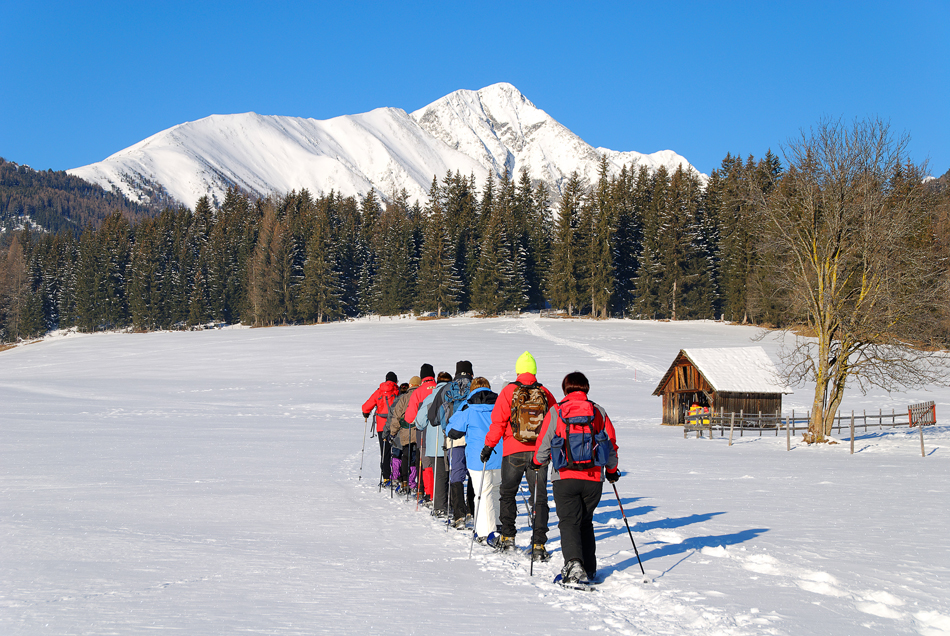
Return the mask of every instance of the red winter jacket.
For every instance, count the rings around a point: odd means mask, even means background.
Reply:
[[[419,407],[424,400],[430,395],[436,386],[435,378],[429,377],[424,379],[421,385],[414,391],[406,409],[404,420],[410,423],[414,422],[418,412]]]
[[[399,394],[399,388],[397,384],[391,381],[384,381],[379,387],[363,405],[362,410],[364,418],[368,418],[373,409],[376,408],[376,431],[379,432],[383,430],[385,426],[390,406],[395,402]]]
[[[507,456],[517,452],[535,451],[536,443],[528,444],[521,442],[514,438],[510,422],[511,414],[511,404],[516,384],[510,383],[502,389],[495,403],[491,416],[491,425],[485,440],[485,445],[495,448],[499,441],[503,441],[503,456]],[[518,376],[517,381],[526,386],[537,382],[536,375],[525,373]],[[558,402],[547,388],[542,387],[548,398],[548,408],[553,407]]]
[[[566,424],[560,416],[571,417],[579,415],[594,416],[592,425],[595,432],[606,430],[611,445],[607,465],[603,467],[593,467],[586,470],[571,470],[549,471],[549,478],[553,481],[560,479],[576,479],[602,482],[604,469],[612,474],[617,471],[618,461],[616,435],[613,425],[603,408],[588,400],[586,392],[576,391],[569,394],[557,405],[549,410],[544,420],[533,460],[536,464],[547,464],[551,457],[551,440],[556,435],[566,439]]]

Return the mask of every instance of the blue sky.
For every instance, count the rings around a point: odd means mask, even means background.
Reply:
[[[909,133],[911,159],[929,162],[932,175],[950,170],[950,0],[890,2],[491,2],[48,2],[6,2],[0,15],[0,157],[40,169],[67,169],[95,162],[168,127],[214,114],[248,112],[324,119],[389,106],[413,111],[457,89],[476,89],[501,81],[511,82],[539,107],[593,145],[624,151],[675,150],[706,174],[728,153],[760,156],[824,118],[885,118],[897,133]]]

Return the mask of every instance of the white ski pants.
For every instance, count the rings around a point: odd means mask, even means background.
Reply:
[[[487,470],[470,470],[469,474],[474,491],[476,512],[475,519],[475,532],[477,537],[486,537],[492,532],[496,532],[500,505],[501,469]]]

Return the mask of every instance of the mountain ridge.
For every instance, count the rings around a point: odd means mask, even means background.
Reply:
[[[607,157],[611,175],[634,162],[654,170],[663,164],[672,170],[679,165],[691,167],[685,158],[669,150],[651,154],[594,148],[534,104],[514,86],[503,82],[474,91],[462,88],[411,113],[397,107],[383,107],[355,115],[343,115],[326,120],[248,113],[210,116],[163,130],[100,161],[66,171],[109,190],[115,188],[134,201],[144,201],[158,190],[191,208],[203,194],[220,203],[228,187],[236,186],[258,197],[308,188],[315,193],[338,192],[346,196],[363,194],[371,189],[384,199],[405,188],[411,200],[425,201],[433,177],[439,179],[447,172],[473,174],[480,183],[490,174],[499,179],[506,170],[513,175],[525,168],[533,181],[543,181],[556,199],[563,182],[575,171],[592,183],[597,177],[601,156]]]

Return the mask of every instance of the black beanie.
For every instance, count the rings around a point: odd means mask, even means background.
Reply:
[[[419,377],[423,379],[428,378],[434,378],[435,374],[432,365],[427,363],[421,366]]]
[[[463,361],[465,360],[457,362],[455,376],[456,378],[463,374],[471,377],[474,376],[472,364],[470,361]]]
[[[387,373],[386,377],[386,381],[395,382],[393,383],[398,383],[397,375],[393,372],[391,371]]]

